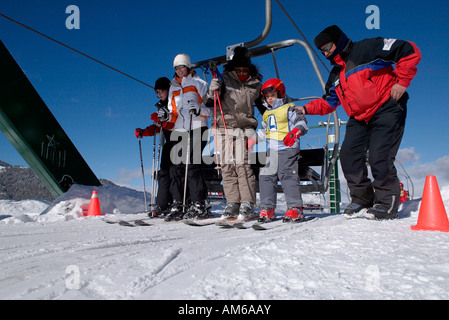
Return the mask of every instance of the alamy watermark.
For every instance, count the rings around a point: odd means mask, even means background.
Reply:
[[[365,285],[365,289],[370,292],[379,291],[381,290],[380,279],[380,270],[378,266],[376,265],[370,265],[366,268],[365,272],[366,278]]]
[[[365,24],[366,28],[370,30],[375,29],[380,29],[380,8],[376,5],[370,5],[366,7],[365,13],[370,15],[366,18]],[[78,6],[74,5],[68,5],[65,12],[70,15],[66,19],[65,24],[67,29],[71,30],[75,29],[80,30],[80,10]]]
[[[236,165],[251,164],[257,161],[262,164],[266,164],[266,154],[259,154],[257,159],[248,157],[248,148],[247,143],[250,138],[255,136],[255,130],[251,129],[227,128],[226,130],[220,129],[209,128],[203,132],[199,128],[192,131],[189,138],[187,131],[179,131],[175,130],[171,133],[170,138],[172,145],[170,155],[171,162],[175,165],[186,164],[187,153],[189,156],[189,164],[202,164],[209,165],[217,162],[216,157],[204,157],[204,153],[201,148],[206,144],[210,144],[214,146],[215,154],[218,158],[219,165],[229,164]],[[211,138],[213,135],[213,141]]]
[[[375,29],[380,29],[380,10],[378,6],[374,5],[370,5],[366,8],[365,13],[369,15],[365,22],[366,28],[370,30]]]
[[[78,6],[74,5],[69,5],[66,9],[65,13],[70,15],[66,18],[66,20],[65,24],[67,29],[71,30],[75,29],[79,30],[80,28],[80,10]]]
[[[66,275],[65,285],[68,290],[78,290],[81,288],[80,283],[80,270],[78,266],[74,265],[71,265],[67,266],[65,271]]]

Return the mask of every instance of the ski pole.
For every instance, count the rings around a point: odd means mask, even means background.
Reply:
[[[225,119],[221,103],[217,90],[214,93],[217,99],[219,106],[225,132],[225,139],[227,142],[229,150],[230,155],[230,159],[233,163],[234,167],[236,165],[235,158],[234,160],[233,152],[230,139],[229,136],[228,130]]]
[[[216,164],[217,176],[221,175],[220,174],[220,162],[218,152],[218,133],[217,114],[217,99],[214,91],[214,131],[215,135],[214,139],[215,153]]]
[[[185,209],[186,207],[186,202],[187,184],[188,168],[190,157],[190,147],[191,139],[190,135],[192,130],[192,124],[193,114],[194,113],[190,112],[190,120],[188,136],[187,145],[186,157],[185,172],[184,190],[183,197],[183,212],[186,213]]]
[[[145,178],[144,169],[143,160],[142,151],[141,142],[141,138],[138,139],[139,143],[139,148],[140,154],[141,168],[143,180],[144,195],[145,213],[149,212],[148,211],[146,193]]]
[[[219,94],[215,89],[214,94],[214,113],[215,121],[217,121],[216,118],[216,104],[217,100],[220,110],[222,120],[225,133],[225,139],[228,145],[230,156],[230,160],[233,162],[234,166],[236,165],[235,160],[232,153],[232,148],[227,126],[224,115]],[[211,65],[211,70],[213,78],[217,78],[217,72],[216,67],[215,65]]]
[[[215,154],[216,164],[217,176],[221,175],[220,174],[220,162],[218,154],[218,133],[217,112],[217,97],[215,94],[216,91],[214,91],[214,140]],[[210,64],[210,68],[213,78],[216,78],[216,65],[211,60]]]
[[[157,184],[158,178],[159,169],[160,163],[161,152],[162,146],[162,142],[164,138],[163,132],[161,127],[161,129],[159,139],[157,154],[156,161],[156,165],[155,180]],[[155,186],[154,188],[154,192],[156,195],[157,191],[157,189]]]
[[[153,144],[152,163],[152,169],[151,176],[152,186],[151,201],[151,205],[153,211],[155,195],[154,194],[155,187],[154,178],[155,160],[156,150],[156,135],[154,135],[153,138]]]

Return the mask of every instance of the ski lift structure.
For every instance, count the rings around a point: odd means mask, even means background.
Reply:
[[[52,119],[51,125],[46,124],[35,128],[34,132],[39,132],[43,134],[42,138],[23,136],[23,131],[21,125],[24,121],[36,125],[41,122],[34,121],[32,115],[28,121],[25,111],[18,116],[5,113],[12,108],[7,108],[0,113],[0,129],[29,164],[43,182],[56,197],[65,192],[73,182],[89,185],[100,185],[100,183],[50,112],[10,54],[2,44],[1,49],[1,61],[10,72],[2,76],[5,83],[15,83],[15,91],[16,95],[5,97],[12,101],[17,101],[24,88],[28,90],[26,95],[35,102],[22,102],[22,109],[28,110],[37,104],[46,115],[45,120]],[[299,175],[303,183],[301,187],[303,193],[312,193],[325,194],[329,189],[331,212],[339,212],[340,191],[336,167],[338,157],[340,141],[340,123],[337,113],[333,112],[329,117],[327,122],[321,122],[319,126],[326,129],[326,142],[323,147],[301,150],[301,160],[299,164]],[[207,81],[205,69],[211,64],[218,66],[225,64],[232,57],[235,47],[244,46],[249,49],[252,58],[272,54],[277,77],[281,79],[277,65],[275,51],[299,45],[306,51],[323,91],[325,90],[325,83],[314,57],[314,53],[308,43],[297,39],[286,40],[258,47],[267,37],[271,30],[272,18],[272,0],[265,0],[265,27],[260,36],[251,41],[227,46],[225,55],[193,63],[192,68],[196,69],[201,68]],[[75,160],[54,164],[52,158],[48,160],[47,153],[42,153],[42,146],[45,139],[45,132],[49,131],[49,126],[57,137],[59,149],[51,152],[61,154],[70,149],[71,154],[76,154]],[[207,166],[203,172],[208,189],[209,196],[224,196],[220,173],[216,169],[214,164]],[[112,67],[4,15],[0,16],[32,31],[73,51],[145,85],[152,88],[151,86]],[[264,164],[265,152],[250,153],[250,162],[257,178],[260,169]],[[293,21],[280,3],[276,0],[281,8],[299,31]],[[298,101],[318,98],[317,96],[291,100]],[[10,77],[23,79],[23,83],[16,83]],[[71,177],[71,182],[67,183],[59,177]],[[214,161],[204,161],[204,163],[214,163]],[[76,176],[80,172],[86,176]],[[283,192],[279,185],[278,192]],[[64,157],[64,159],[71,159],[74,157]],[[312,167],[319,168],[316,172]]]
[[[328,120],[320,122],[318,127],[325,128],[326,143],[319,148],[302,149],[300,154],[299,173],[302,193],[309,193],[324,194],[329,191],[329,202],[331,212],[339,212],[340,198],[340,187],[338,177],[337,162],[340,143],[340,120],[336,111],[328,115]],[[316,62],[312,49],[306,42],[298,39],[291,39],[256,47],[264,41],[270,32],[272,21],[272,0],[265,0],[266,18],[265,28],[259,37],[252,41],[226,46],[226,55],[221,56],[193,63],[192,68],[202,70],[205,80],[207,81],[206,71],[209,65],[219,66],[227,63],[232,57],[235,47],[244,46],[248,48],[251,58],[258,57],[271,54],[278,79],[282,79],[279,74],[275,51],[288,48],[298,45],[304,49],[307,55],[324,92],[325,88],[325,82]],[[209,198],[219,198],[224,197],[220,172],[216,170],[215,165],[208,165],[203,172],[203,176],[208,188]],[[257,178],[260,169],[264,164],[265,152],[250,153],[250,162]],[[296,99],[291,101],[300,101],[313,99],[321,97],[307,97]],[[283,192],[280,184],[277,192]],[[209,158],[204,163],[212,163]],[[214,155],[208,155],[204,157],[214,157]]]
[[[1,87],[0,94],[2,101],[6,101],[0,109],[0,129],[18,151],[49,190],[56,197],[68,190],[73,183],[98,186],[101,184],[51,113],[5,46],[0,40],[0,64],[5,72],[0,76]],[[309,128],[325,128],[325,144],[318,148],[302,149],[299,166],[302,193],[324,194],[329,191],[329,205],[331,213],[339,213],[341,197],[337,163],[340,145],[340,127],[345,123],[340,121],[336,111],[328,115],[327,121],[320,121],[318,125]],[[211,65],[216,67],[225,64],[231,59],[236,47],[243,46],[248,48],[252,58],[268,55],[272,55],[277,78],[281,79],[275,55],[276,51],[298,45],[304,48],[324,93],[325,82],[315,59],[316,54],[306,40],[291,39],[257,47],[269,36],[272,23],[272,0],[265,0],[265,26],[260,36],[251,41],[227,46],[225,55],[193,63],[192,69],[201,69],[207,82],[207,68]],[[224,198],[221,175],[213,160],[206,157],[215,157],[211,155],[203,155],[205,167],[202,173],[208,188],[209,198]],[[150,85],[52,38],[9,17],[0,13],[0,17],[6,19],[129,78],[153,89]],[[260,169],[264,164],[265,152],[250,153],[250,162],[257,178]],[[413,181],[400,162],[396,160],[402,170],[406,184],[405,189],[413,200],[414,192]],[[278,0],[275,0],[301,35],[302,33]],[[291,101],[302,101],[321,97],[303,97]],[[282,188],[278,185],[278,192],[282,193]],[[39,117],[42,117],[42,121],[36,121]],[[65,154],[72,154],[68,158]]]

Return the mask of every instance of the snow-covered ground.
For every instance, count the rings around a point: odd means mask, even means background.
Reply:
[[[449,233],[411,230],[410,226],[416,224],[419,211],[420,199],[407,202],[401,208],[399,220],[378,222],[359,218],[349,219],[339,214],[310,214],[320,218],[304,223],[285,226],[266,231],[223,229],[216,226],[192,227],[179,222],[166,223],[159,219],[151,219],[152,226],[131,228],[105,223],[101,217],[80,217],[80,206],[90,202],[91,187],[74,186],[70,191],[50,204],[42,201],[0,201],[0,299],[240,299],[250,300],[291,299],[449,299]],[[143,194],[129,189],[108,186],[97,189],[103,213],[110,219],[129,219],[142,217]],[[449,185],[440,188],[447,212],[449,208]],[[276,213],[281,215],[285,207],[281,198]],[[213,210],[218,214],[221,206],[214,206]]]

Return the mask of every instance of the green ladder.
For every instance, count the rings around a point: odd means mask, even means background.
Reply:
[[[330,177],[329,184],[329,189],[330,209],[330,213],[340,213],[341,192],[340,191],[340,181],[338,175],[338,161],[336,161]],[[329,157],[333,156],[332,155],[332,150],[330,150],[329,153]]]

